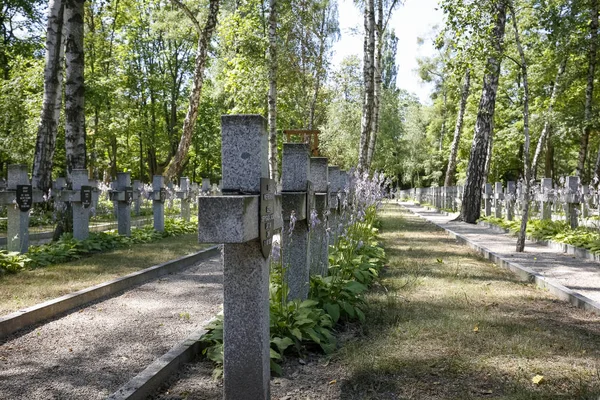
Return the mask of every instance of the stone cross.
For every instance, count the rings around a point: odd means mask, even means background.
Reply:
[[[73,194],[70,197],[73,213],[73,238],[80,240],[86,240],[89,236],[89,230],[90,208],[93,203],[93,189],[89,184],[88,173],[87,169],[73,169],[71,174],[72,180],[72,189]]]
[[[551,196],[553,185],[551,178],[542,178],[540,185],[540,194],[538,199],[540,203],[541,219],[546,220],[550,220],[552,216],[552,209],[551,204],[552,200]]]
[[[310,160],[310,181],[312,182],[315,193],[315,206],[314,210],[307,210],[311,226],[310,249],[311,263],[310,261],[311,275],[317,275],[328,276],[328,262],[327,215],[329,210],[327,205],[328,195],[328,159],[324,157],[312,157]],[[315,213],[316,217],[320,222],[312,226],[315,221],[311,219],[311,213]]]
[[[503,191],[503,186],[501,182],[496,182],[495,184],[494,195],[494,214],[496,218],[501,218],[503,217],[502,208],[502,202],[504,198]]]
[[[7,250],[23,253],[27,252],[29,244],[29,211],[34,202],[42,202],[42,193],[38,190],[34,191],[30,183],[26,165],[8,165],[8,179],[6,191],[0,192],[0,204],[7,205]]]
[[[484,189],[483,197],[484,201],[484,205],[485,209],[484,214],[487,217],[491,216],[491,203],[492,191],[492,187],[490,183],[486,183]]]
[[[98,207],[98,205],[100,192],[98,188],[98,181],[96,180],[89,180],[89,184],[92,188],[92,206],[96,211]]]
[[[136,195],[134,201],[134,212],[137,217],[141,214],[141,206],[142,200],[143,200],[141,195],[142,189],[142,184],[140,180],[134,180],[133,183],[133,190]]]
[[[340,193],[338,197],[342,207],[346,204],[347,204],[348,198],[347,198],[349,191],[349,177],[348,172],[344,170],[340,170],[340,177],[339,175],[340,183],[340,189],[341,189]]]
[[[207,193],[211,192],[211,183],[209,178],[203,178],[202,181],[202,191],[205,193]]]
[[[566,188],[565,186],[566,194],[565,198],[566,200],[566,216],[569,223],[572,229],[577,228],[578,224],[578,215],[580,211],[580,197],[578,193],[579,188],[580,178],[576,176],[568,176],[566,182]]]
[[[338,195],[340,191],[340,168],[336,166],[328,166],[329,194],[328,201],[330,214],[328,220],[328,224],[330,229],[329,236],[329,245],[333,245],[338,233],[337,231],[339,220],[339,200]]]
[[[222,154],[223,196],[199,196],[198,201],[199,242],[204,243],[223,243],[224,306],[224,400],[240,400],[244,399],[265,400],[270,398],[269,269],[270,254],[263,254],[263,249],[269,248],[273,227],[274,191],[275,181],[260,179],[268,177],[268,138],[265,119],[259,115],[227,115],[222,117]],[[259,217],[259,211],[262,207],[263,217]],[[261,183],[265,193],[261,197]]]
[[[284,143],[282,159],[282,211],[284,222],[282,236],[282,262],[285,269],[285,277],[289,290],[288,300],[296,299],[305,300],[308,296],[310,278],[309,233],[308,220],[309,214],[307,204],[312,200],[307,200],[310,170],[310,152],[309,145],[304,143]],[[294,214],[295,224],[293,230],[290,229],[292,213]]]
[[[590,186],[588,185],[581,185],[580,189],[581,191],[581,215],[584,219],[589,217],[589,212],[590,190]]]
[[[505,196],[505,202],[507,219],[511,222],[514,218],[514,208],[516,196],[516,183],[513,181],[507,181],[507,184]]]
[[[190,190],[189,179],[186,177],[180,177],[180,190],[176,193],[178,198],[181,200],[181,218],[187,222],[191,221],[190,220]]]
[[[118,235],[131,236],[131,204],[134,199],[134,193],[131,184],[130,172],[122,172],[117,174],[116,190],[113,190],[111,194],[112,198],[117,204]]]
[[[165,222],[164,215],[164,203],[166,199],[166,190],[164,186],[164,177],[159,175],[154,175],[153,178],[152,188],[153,190],[152,194],[153,206],[153,224],[154,230],[160,232],[164,232],[164,226]]]

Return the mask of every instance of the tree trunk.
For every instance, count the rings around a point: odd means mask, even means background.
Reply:
[[[269,80],[268,103],[269,140],[269,149],[268,154],[269,160],[270,178],[278,182],[278,164],[277,157],[278,153],[277,142],[277,71],[278,67],[277,50],[277,0],[270,0],[269,27]]]
[[[525,55],[520,40],[516,15],[512,1],[513,0],[509,0],[509,6],[512,18],[516,45],[520,56],[524,95],[523,100],[523,116],[524,142],[524,182],[523,195],[522,218],[515,251],[520,252],[524,251],[529,211],[531,176],[529,152],[530,148],[529,119],[529,99],[528,76],[528,70]]]
[[[483,184],[488,142],[492,134],[496,97],[498,87],[506,19],[506,0],[500,0],[495,4],[496,13],[494,26],[491,38],[494,51],[487,61],[486,72],[478,112],[468,168],[461,209],[460,219],[468,223],[475,223],[480,215],[482,184]]]
[[[52,175],[53,159],[62,103],[62,92],[64,49],[63,23],[64,19],[64,5],[62,0],[50,0],[47,25],[44,82],[44,95],[40,123],[38,128],[32,175],[32,185],[46,193],[52,185]]]
[[[219,7],[219,0],[210,0],[210,7],[208,16],[203,31],[194,16],[185,5],[178,0],[171,0],[176,4],[183,9],[186,14],[192,21],[199,35],[197,53],[195,61],[195,65],[192,89],[189,96],[189,104],[183,126],[181,138],[176,153],[169,163],[164,173],[165,178],[169,181],[172,181],[181,174],[187,157],[198,115],[198,108],[203,84],[204,72],[209,45],[217,22]]]
[[[464,79],[461,95],[461,100],[457,117],[453,141],[451,147],[446,174],[444,186],[452,186],[454,182],[454,176],[456,168],[456,160],[461,137],[465,111],[470,89],[470,69],[467,68]]]
[[[486,158],[484,170],[483,175],[483,179],[482,186],[484,185],[488,182],[488,178],[490,170],[491,163],[493,152],[493,145],[494,141],[493,132],[493,122],[492,124],[492,128],[490,131],[492,132],[489,136],[487,143],[486,154]]]
[[[373,107],[374,99],[374,76],[375,30],[374,0],[365,0],[364,20],[365,30],[363,72],[363,78],[365,94],[364,93],[361,127],[361,134],[359,143],[358,166],[359,171],[368,170],[367,159],[368,145],[372,128]]]
[[[65,141],[67,176],[67,181],[70,186],[71,180],[70,176],[73,169],[86,169],[86,143],[84,97],[85,96],[84,75],[84,0],[66,0],[65,9],[66,49],[65,51],[66,69],[65,96]]]
[[[545,177],[554,179],[554,147],[550,139],[550,136],[548,136],[547,142],[547,146],[545,158]]]
[[[547,112],[546,112],[544,125],[537,144],[532,164],[533,180],[537,179],[537,168],[542,150],[544,145],[551,133],[553,128],[553,109],[557,99],[559,84],[562,77],[566,69],[567,57],[565,57],[559,66],[552,88],[551,93],[550,100]]]
[[[595,72],[596,64],[598,25],[599,27],[598,14],[598,0],[590,0],[591,5],[590,14],[591,21],[590,26],[590,39],[588,53],[588,66],[586,94],[584,113],[584,125],[580,145],[577,169],[577,174],[581,179],[582,183],[586,182],[584,171],[588,148],[589,137],[592,127],[592,110]]]
[[[382,82],[382,50],[384,37],[383,4],[383,0],[376,0],[377,4],[376,8],[377,16],[377,20],[374,31],[375,35],[375,46],[373,66],[373,80],[374,84],[373,93],[373,104],[371,122],[372,126],[369,137],[366,165],[368,170],[370,168],[373,158],[379,126],[379,119],[381,102]]]

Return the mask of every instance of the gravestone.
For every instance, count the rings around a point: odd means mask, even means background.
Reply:
[[[203,191],[206,195],[207,194],[211,192],[211,183],[209,178],[203,178],[202,181],[202,193]]]
[[[309,254],[308,203],[312,202],[308,197],[308,192],[310,169],[310,162],[309,145],[302,143],[284,143],[282,158],[282,211],[284,222],[282,236],[282,262],[285,269],[285,280],[289,288],[288,300],[296,299],[305,300],[308,296],[310,275]],[[291,231],[292,212],[295,219],[295,225]]]
[[[577,228],[578,224],[578,220],[580,209],[580,196],[578,192],[579,188],[580,178],[576,176],[568,176],[566,182],[565,191],[566,209],[565,211],[568,223],[573,229]]]
[[[90,208],[93,204],[92,193],[92,188],[89,184],[88,173],[87,169],[73,169],[71,174],[73,194],[71,197],[71,202],[73,214],[73,238],[80,240],[86,240],[89,236],[89,230]]]
[[[484,187],[483,200],[484,198],[484,215],[487,217],[491,216],[491,206],[492,192],[492,188],[491,184],[487,183],[486,183]]]
[[[274,227],[274,196],[275,182],[268,178],[268,138],[265,119],[259,115],[227,115],[222,117],[222,154],[223,196],[198,196],[198,214],[199,242],[204,243],[223,243],[224,293],[224,366],[224,399],[229,400],[240,400],[244,399],[263,400],[269,399],[270,361],[269,306],[269,255]]]
[[[310,177],[315,195],[315,206],[313,210],[307,211],[309,218],[309,224],[311,224],[310,246],[310,271],[311,275],[318,275],[327,276],[328,272],[328,252],[327,221],[328,207],[327,203],[328,197],[328,159],[324,157],[311,157],[310,162]]]
[[[134,212],[136,216],[140,216],[141,212],[141,206],[142,200],[143,200],[141,195],[142,189],[142,184],[140,180],[134,180],[133,185],[133,190],[136,195],[134,201]]]
[[[190,203],[189,205],[190,192],[189,179],[186,177],[180,177],[180,189],[177,193],[177,197],[181,200],[181,218],[187,222],[191,221],[190,220]]]
[[[100,192],[98,188],[98,181],[96,180],[89,180],[89,185],[91,186],[92,190],[92,205],[94,211],[91,213],[94,214],[97,209],[98,205]]]
[[[131,205],[134,199],[134,195],[129,172],[122,172],[117,174],[116,190],[112,192],[113,199],[117,204],[117,216],[118,234],[124,236],[131,236]]]
[[[38,190],[34,191],[28,178],[27,165],[8,165],[8,179],[5,191],[0,192],[0,204],[7,205],[7,250],[23,253],[27,252],[29,244],[29,212],[34,203],[42,202],[42,193]]]
[[[514,210],[516,195],[516,183],[513,181],[507,181],[507,184],[505,196],[506,202],[505,201],[507,220],[512,221],[514,218]]]
[[[502,202],[504,198],[503,190],[503,186],[501,182],[496,182],[495,184],[494,197],[494,214],[496,218],[501,218],[503,217],[502,206]]]
[[[541,219],[546,220],[551,220],[552,216],[552,192],[553,184],[551,178],[542,178],[540,185],[540,195],[539,199],[540,205]]]
[[[166,199],[167,195],[166,190],[164,186],[164,177],[159,175],[154,175],[153,178],[152,188],[153,190],[152,194],[153,204],[153,229],[159,232],[164,232],[165,219],[164,216],[164,203]]]
[[[328,188],[329,194],[328,198],[329,212],[328,222],[329,230],[329,245],[333,245],[338,235],[339,212],[339,200],[338,196],[340,189],[340,185],[339,181],[340,177],[340,169],[336,166],[328,166],[328,179],[329,183]]]
[[[589,206],[590,200],[590,186],[588,185],[581,185],[580,189],[581,195],[581,215],[584,219],[589,217],[589,212],[590,204]]]

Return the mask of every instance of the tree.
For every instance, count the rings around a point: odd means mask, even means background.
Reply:
[[[44,96],[40,121],[38,129],[33,163],[32,182],[33,186],[45,192],[52,187],[52,172],[54,153],[62,103],[62,91],[64,52],[63,28],[64,14],[64,5],[63,0],[51,0],[49,5],[46,35],[46,48],[44,78]]]
[[[461,97],[458,115],[457,114],[455,129],[446,172],[444,186],[452,186],[456,169],[456,159],[460,142],[464,120],[464,116],[469,95],[471,75],[470,69],[467,66],[465,73],[463,84],[461,92]]]
[[[192,89],[189,96],[189,103],[177,151],[167,167],[164,173],[167,180],[172,180],[179,176],[184,167],[185,160],[186,161],[197,119],[198,113],[198,107],[200,99],[204,77],[204,71],[207,57],[208,49],[217,21],[219,9],[219,0],[210,0],[209,13],[204,28],[202,29],[197,19],[187,6],[179,0],[170,0],[183,10],[187,17],[191,20],[198,35],[197,51]]]
[[[528,66],[522,44],[520,38],[517,19],[514,5],[512,0],[508,0],[508,5],[511,14],[514,31],[515,42],[520,59],[519,66],[522,72],[523,94],[523,124],[524,140],[523,159],[524,165],[523,196],[523,203],[520,230],[518,236],[516,247],[516,252],[523,252],[524,250],[526,235],[526,230],[529,216],[530,196],[531,174],[530,157],[529,153],[530,149],[529,118],[529,94],[528,71]]]
[[[588,51],[588,60],[587,83],[585,94],[584,117],[577,168],[577,175],[581,177],[583,182],[587,181],[585,174],[585,164],[587,156],[589,139],[592,126],[592,114],[594,86],[595,72],[597,60],[597,42],[599,22],[598,17],[598,0],[590,0],[590,35]],[[595,177],[598,175],[595,171]]]
[[[66,33],[65,54],[66,65],[65,74],[65,145],[67,176],[67,182],[71,184],[71,173],[73,169],[81,169],[86,168],[86,146],[85,113],[84,103],[85,99],[84,70],[84,0],[65,0],[65,29]]]
[[[277,71],[278,67],[277,50],[277,0],[270,0],[269,29],[269,80],[268,103],[269,142],[269,149],[268,153],[270,170],[270,178],[278,182],[278,168],[277,130]]]
[[[467,177],[464,189],[460,219],[468,223],[475,223],[480,216],[482,184],[485,178],[484,174],[487,155],[487,147],[493,131],[493,123],[497,92],[500,74],[500,68],[503,49],[503,42],[506,20],[506,0],[498,0],[493,5],[494,16],[495,20],[490,38],[493,51],[487,59],[486,72],[484,79],[482,93],[480,100],[472,146],[467,171]]]
[[[361,122],[361,132],[359,144],[358,163],[357,167],[359,171],[368,170],[367,157],[368,151],[368,147],[373,120],[374,94],[374,76],[375,36],[375,17],[374,0],[366,0],[364,3],[364,26],[365,30],[364,43],[363,72],[364,95],[363,106],[363,112]]]

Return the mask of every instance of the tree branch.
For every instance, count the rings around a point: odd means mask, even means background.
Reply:
[[[183,11],[189,18],[193,24],[198,34],[202,34],[202,29],[197,19],[192,12],[184,3],[179,0],[171,0],[172,4],[173,3]]]

